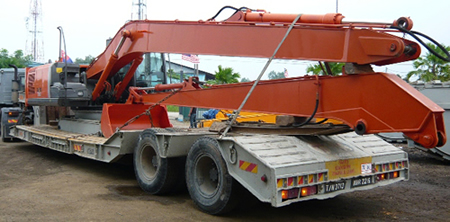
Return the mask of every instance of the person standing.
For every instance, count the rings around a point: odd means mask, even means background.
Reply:
[[[192,107],[189,114],[190,120],[190,128],[197,128],[196,119],[197,108],[196,107]]]

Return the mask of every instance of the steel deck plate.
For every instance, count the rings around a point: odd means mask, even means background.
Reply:
[[[299,137],[287,136],[258,135],[258,137],[252,136],[239,136],[233,137],[233,140],[246,150],[266,164],[273,168],[281,167],[299,164],[316,163],[333,161],[345,159],[351,159],[382,155],[396,153],[402,153],[402,151],[379,138],[373,135],[368,135],[360,136],[352,132],[349,133],[330,136],[297,136]]]
[[[17,125],[16,128],[29,132],[43,135],[42,134],[46,135],[60,139],[65,140],[80,142],[96,144],[103,144],[109,139],[107,138],[98,136],[69,132],[60,130],[55,126],[45,125],[37,126],[33,126]]]

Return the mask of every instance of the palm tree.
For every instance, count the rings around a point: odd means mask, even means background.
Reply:
[[[211,84],[219,84],[238,83],[239,81],[240,75],[239,73],[235,73],[233,69],[229,67],[225,68],[223,68],[220,64],[218,67],[219,70],[215,72],[215,80],[209,80],[208,83]]]
[[[415,62],[414,60],[413,66],[416,70],[412,71],[408,73],[406,79],[409,80],[413,76],[417,76],[421,80],[426,82],[436,80],[446,81],[450,80],[450,65],[433,54],[428,51],[425,56],[419,57]],[[442,50],[438,47],[430,43],[426,43],[430,48],[441,55],[445,57],[446,56]],[[445,46],[442,44],[444,48],[448,51],[450,51],[450,46]]]
[[[323,68],[318,64],[314,65],[309,65],[306,70],[307,73],[311,73],[315,75],[326,75],[323,70],[324,68],[325,70],[325,65]],[[343,67],[345,63],[341,63],[329,62],[329,65],[333,76],[339,75],[342,71],[342,67]]]

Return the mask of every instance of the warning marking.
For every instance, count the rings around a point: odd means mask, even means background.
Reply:
[[[16,119],[8,119],[8,123],[16,123],[19,121]]]
[[[82,152],[83,150],[83,146],[82,145],[74,144],[73,149],[74,147],[74,151]]]
[[[277,188],[279,188],[283,187],[284,183],[284,179],[277,179]]]
[[[258,165],[256,164],[241,160],[239,162],[239,168],[245,171],[252,172],[250,173],[255,173],[255,175],[258,171]]]
[[[312,174],[308,176],[308,183],[314,183],[314,175]]]
[[[324,173],[319,173],[318,176],[318,182],[322,182],[324,179]]]
[[[289,178],[288,179],[288,186],[293,186],[294,184],[294,179],[295,178],[291,177]]]
[[[298,184],[300,185],[304,184],[304,177],[303,176],[299,176],[298,179]]]

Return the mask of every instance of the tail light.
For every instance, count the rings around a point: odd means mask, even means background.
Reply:
[[[19,116],[19,112],[17,111],[9,111],[8,114],[9,117],[15,117]]]
[[[281,191],[281,195],[283,200],[298,198],[299,190],[298,188],[293,188],[295,189],[283,190]]]
[[[317,186],[309,186],[307,187],[302,187],[301,190],[301,197],[309,196],[317,193]]]

